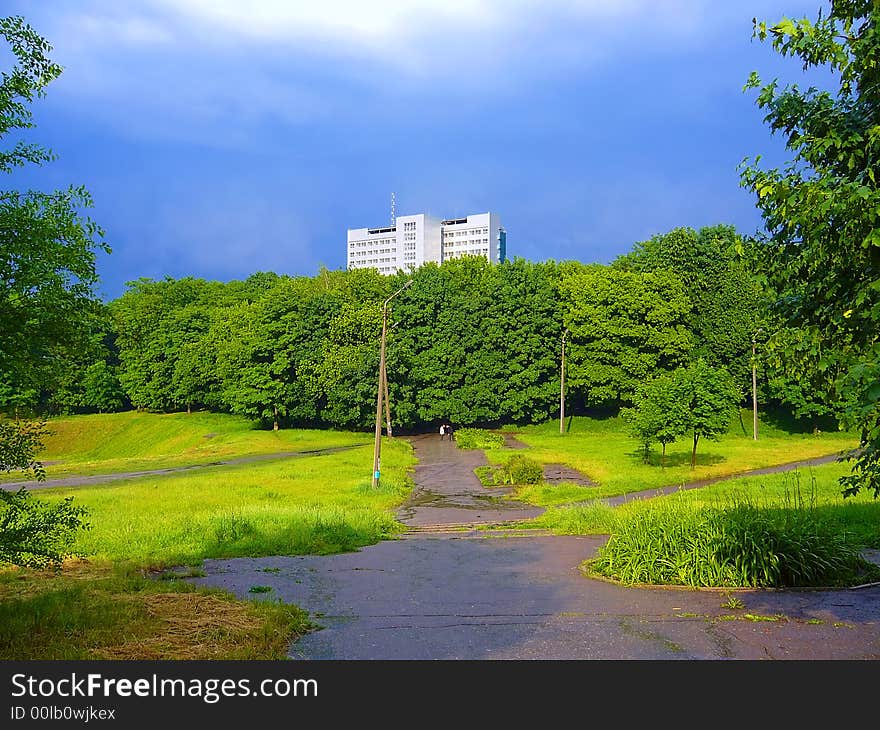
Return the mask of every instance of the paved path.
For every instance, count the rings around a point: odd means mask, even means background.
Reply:
[[[412,440],[420,461],[416,473],[417,489],[399,516],[415,529],[400,540],[386,541],[349,554],[205,561],[206,576],[193,582],[227,589],[251,599],[250,587],[259,584],[273,587],[263,598],[291,601],[310,611],[322,628],[292,643],[290,657],[303,659],[880,659],[880,586],[830,591],[734,591],[744,608],[725,608],[728,592],[661,588],[630,588],[586,578],[577,567],[605,542],[603,536],[567,537],[518,532],[516,537],[459,528],[468,524],[501,522],[531,514],[533,507],[484,500],[486,491],[473,476],[472,469],[482,463],[482,452],[463,451],[430,435]]]
[[[334,453],[360,447],[362,445],[353,445],[301,451],[289,451],[238,457],[205,463],[163,468],[159,469],[121,472],[86,476],[82,475],[47,479],[41,482],[34,480],[0,483],[0,489],[7,491],[15,491],[23,487],[29,490],[57,487],[84,486],[120,480],[152,476],[170,475],[182,472],[220,466],[226,466],[270,460],[303,457]]]
[[[429,434],[409,438],[418,459],[414,478],[416,486],[409,499],[398,511],[397,517],[403,523],[418,529],[426,527],[501,524],[532,518],[542,513],[542,509],[504,498],[512,489],[503,487],[486,489],[473,472],[476,467],[488,464],[483,450],[460,450],[454,442],[439,439],[439,435]]]

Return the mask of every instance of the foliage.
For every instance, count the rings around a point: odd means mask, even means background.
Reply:
[[[560,295],[565,315],[565,326],[571,331],[566,380],[572,398],[580,395],[588,405],[631,403],[640,384],[662,372],[686,363],[693,344],[686,320],[691,307],[685,288],[676,275],[666,270],[649,273],[631,272],[596,265],[570,268],[561,278]]]
[[[691,469],[695,468],[697,447],[700,437],[716,441],[727,432],[741,395],[729,374],[724,369],[711,367],[701,360],[672,374],[670,387],[671,395],[677,402],[680,421],[677,415],[673,426],[681,429],[681,433],[691,433],[693,440],[693,446],[691,458]]]
[[[467,257],[443,263],[423,265],[412,274],[413,284],[392,303],[394,321],[400,323],[389,340],[388,367],[392,403],[402,424],[449,421],[462,426],[505,421],[513,423],[547,419],[558,405],[558,345],[562,329],[556,288],[557,268],[553,263],[536,264],[517,259],[496,266],[476,257]],[[399,278],[392,285],[395,289],[403,282]]]
[[[42,389],[55,385],[65,353],[80,347],[87,338],[90,315],[97,303],[92,290],[96,281],[95,250],[109,251],[100,228],[80,212],[93,204],[87,191],[80,186],[49,193],[14,189],[0,191],[0,374],[0,408],[34,405]],[[18,16],[0,18],[0,34],[7,41],[17,64],[3,74],[0,83],[0,139],[33,127],[30,103],[45,95],[44,87],[61,74],[61,67],[48,59],[49,44]],[[11,149],[0,151],[0,171],[8,173],[29,163],[38,165],[53,159],[50,151],[19,139]]]
[[[588,567],[595,572],[628,583],[678,584],[691,586],[780,588],[787,587],[849,585],[865,576],[870,568],[859,555],[858,547],[836,525],[817,518],[809,499],[797,497],[786,507],[770,507],[746,498],[727,506],[698,508],[679,501],[668,501],[635,511],[618,525],[617,529]]]
[[[48,504],[33,497],[27,490],[21,489],[15,492],[0,491],[0,564],[8,563],[24,567],[44,567],[57,566],[67,557],[77,554],[73,547],[78,531],[88,529],[89,525],[81,519],[88,513],[84,507],[72,505],[73,498],[69,497],[58,503]]]
[[[100,239],[103,234],[96,224],[79,212],[92,204],[85,188],[72,188],[52,193],[12,190],[0,191],[0,408],[33,406],[41,391],[59,380],[64,352],[82,345],[88,338],[89,325],[96,303],[92,289],[96,281],[95,248],[110,250]],[[42,567],[56,564],[70,554],[76,531],[88,527],[82,520],[86,509],[71,505],[72,497],[56,505],[43,504],[23,489],[15,492],[0,491],[0,563]],[[44,87],[61,73],[61,68],[47,57],[51,46],[19,17],[0,18],[0,32],[18,63],[0,80],[0,138],[33,126],[30,102],[44,95]],[[0,422],[0,471],[23,469],[43,479],[43,468],[36,458],[46,431],[42,422]],[[7,173],[28,163],[40,164],[51,159],[51,154],[41,147],[19,140],[12,149],[0,152],[0,171]]]
[[[688,316],[688,324],[694,339],[691,360],[702,358],[710,365],[724,368],[731,373],[738,386],[744,389],[750,380],[749,354],[752,336],[761,325],[765,312],[761,289],[746,255],[747,244],[731,225],[718,225],[695,230],[691,228],[678,228],[634,245],[633,251],[614,260],[613,267],[629,271],[643,272],[670,271],[678,277],[684,286],[692,306]]]
[[[8,563],[24,567],[55,567],[75,552],[73,546],[78,531],[88,529],[89,525],[82,518],[88,513],[85,508],[73,505],[72,496],[52,505],[36,499],[25,488],[14,492],[0,490],[0,564]],[[45,469],[35,456],[42,448],[47,431],[45,421],[0,421],[0,472],[28,471],[37,480],[45,480]]]
[[[632,435],[643,444],[645,462],[648,462],[650,446],[656,441],[662,445],[661,465],[665,467],[666,447],[686,432],[687,414],[683,409],[684,403],[679,399],[674,375],[661,375],[645,384],[637,390],[632,408],[622,409],[620,415],[628,425]]]
[[[25,478],[29,472],[35,479],[41,480],[45,477],[45,471],[41,462],[37,460],[36,455],[42,449],[43,439],[47,433],[45,421],[28,421],[18,420],[14,421],[0,420],[0,472],[23,471]]]
[[[535,485],[543,482],[543,468],[539,462],[518,452],[501,464],[484,466],[475,468],[475,473],[483,486],[518,485]]]
[[[455,440],[459,449],[479,449],[502,448],[504,445],[504,438],[501,434],[483,429],[465,427],[455,431]]]
[[[742,185],[754,193],[767,230],[761,241],[770,280],[778,295],[776,306],[780,317],[794,326],[822,333],[822,350],[817,359],[834,354],[829,366],[844,369],[834,383],[846,406],[842,422],[861,431],[863,449],[850,476],[842,478],[843,493],[850,496],[865,487],[880,496],[880,356],[880,222],[880,191],[876,174],[880,148],[880,85],[878,75],[880,52],[880,7],[868,0],[837,0],[814,20],[784,18],[773,26],[755,20],[754,37],[769,42],[780,55],[800,59],[805,70],[819,69],[830,71],[834,87],[827,89],[790,84],[781,88],[776,80],[765,83],[753,72],[746,87],[758,89],[757,102],[772,133],[781,133],[792,159],[781,169],[762,169],[759,158],[743,163]],[[784,353],[794,360],[803,354],[793,346]]]

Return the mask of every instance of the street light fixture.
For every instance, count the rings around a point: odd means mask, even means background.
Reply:
[[[756,362],[756,339],[758,335],[763,332],[763,328],[759,328],[754,334],[752,338],[752,390],[753,412],[753,440],[758,441],[758,420],[757,397]]]
[[[388,330],[387,321],[388,305],[391,300],[412,284],[413,280],[409,279],[404,285],[385,300],[382,309],[382,328],[377,396],[377,402],[375,427],[374,455],[373,466],[372,487],[375,488],[379,486],[380,472],[381,438],[381,427],[383,404],[383,397],[387,399],[386,359],[385,357],[387,330]],[[388,420],[390,425],[390,413]]]
[[[560,435],[565,433],[564,423],[565,415],[565,354],[566,338],[569,332],[566,328],[562,335],[561,368],[560,404]]]

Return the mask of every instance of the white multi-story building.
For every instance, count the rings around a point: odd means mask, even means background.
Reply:
[[[377,228],[349,229],[347,233],[347,269],[374,268],[384,274],[392,274],[401,270],[410,271],[427,262],[441,263],[446,260],[468,255],[482,256],[492,263],[500,263],[506,259],[506,233],[497,214],[489,212],[454,219],[442,220],[423,214],[396,217],[394,225]]]

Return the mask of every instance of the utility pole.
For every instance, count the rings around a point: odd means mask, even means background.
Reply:
[[[764,331],[760,327],[754,334],[752,340],[752,389],[753,411],[753,440],[758,441],[758,418],[757,395],[756,364],[756,339],[758,334]]]
[[[565,417],[565,352],[566,338],[569,331],[565,328],[562,337],[561,366],[560,406],[560,435],[565,433],[564,421]]]
[[[390,412],[390,400],[388,391],[387,364],[385,368],[384,366],[382,371],[383,381],[383,393],[386,422],[386,430],[389,437],[393,436]]]
[[[382,309],[382,328],[380,350],[380,359],[378,379],[374,450],[372,488],[378,487],[380,478],[381,435],[383,400],[387,400],[386,357],[385,353],[386,349],[388,305],[391,300],[412,284],[413,279],[409,279],[401,288],[385,300]],[[390,433],[390,415],[388,419]]]

